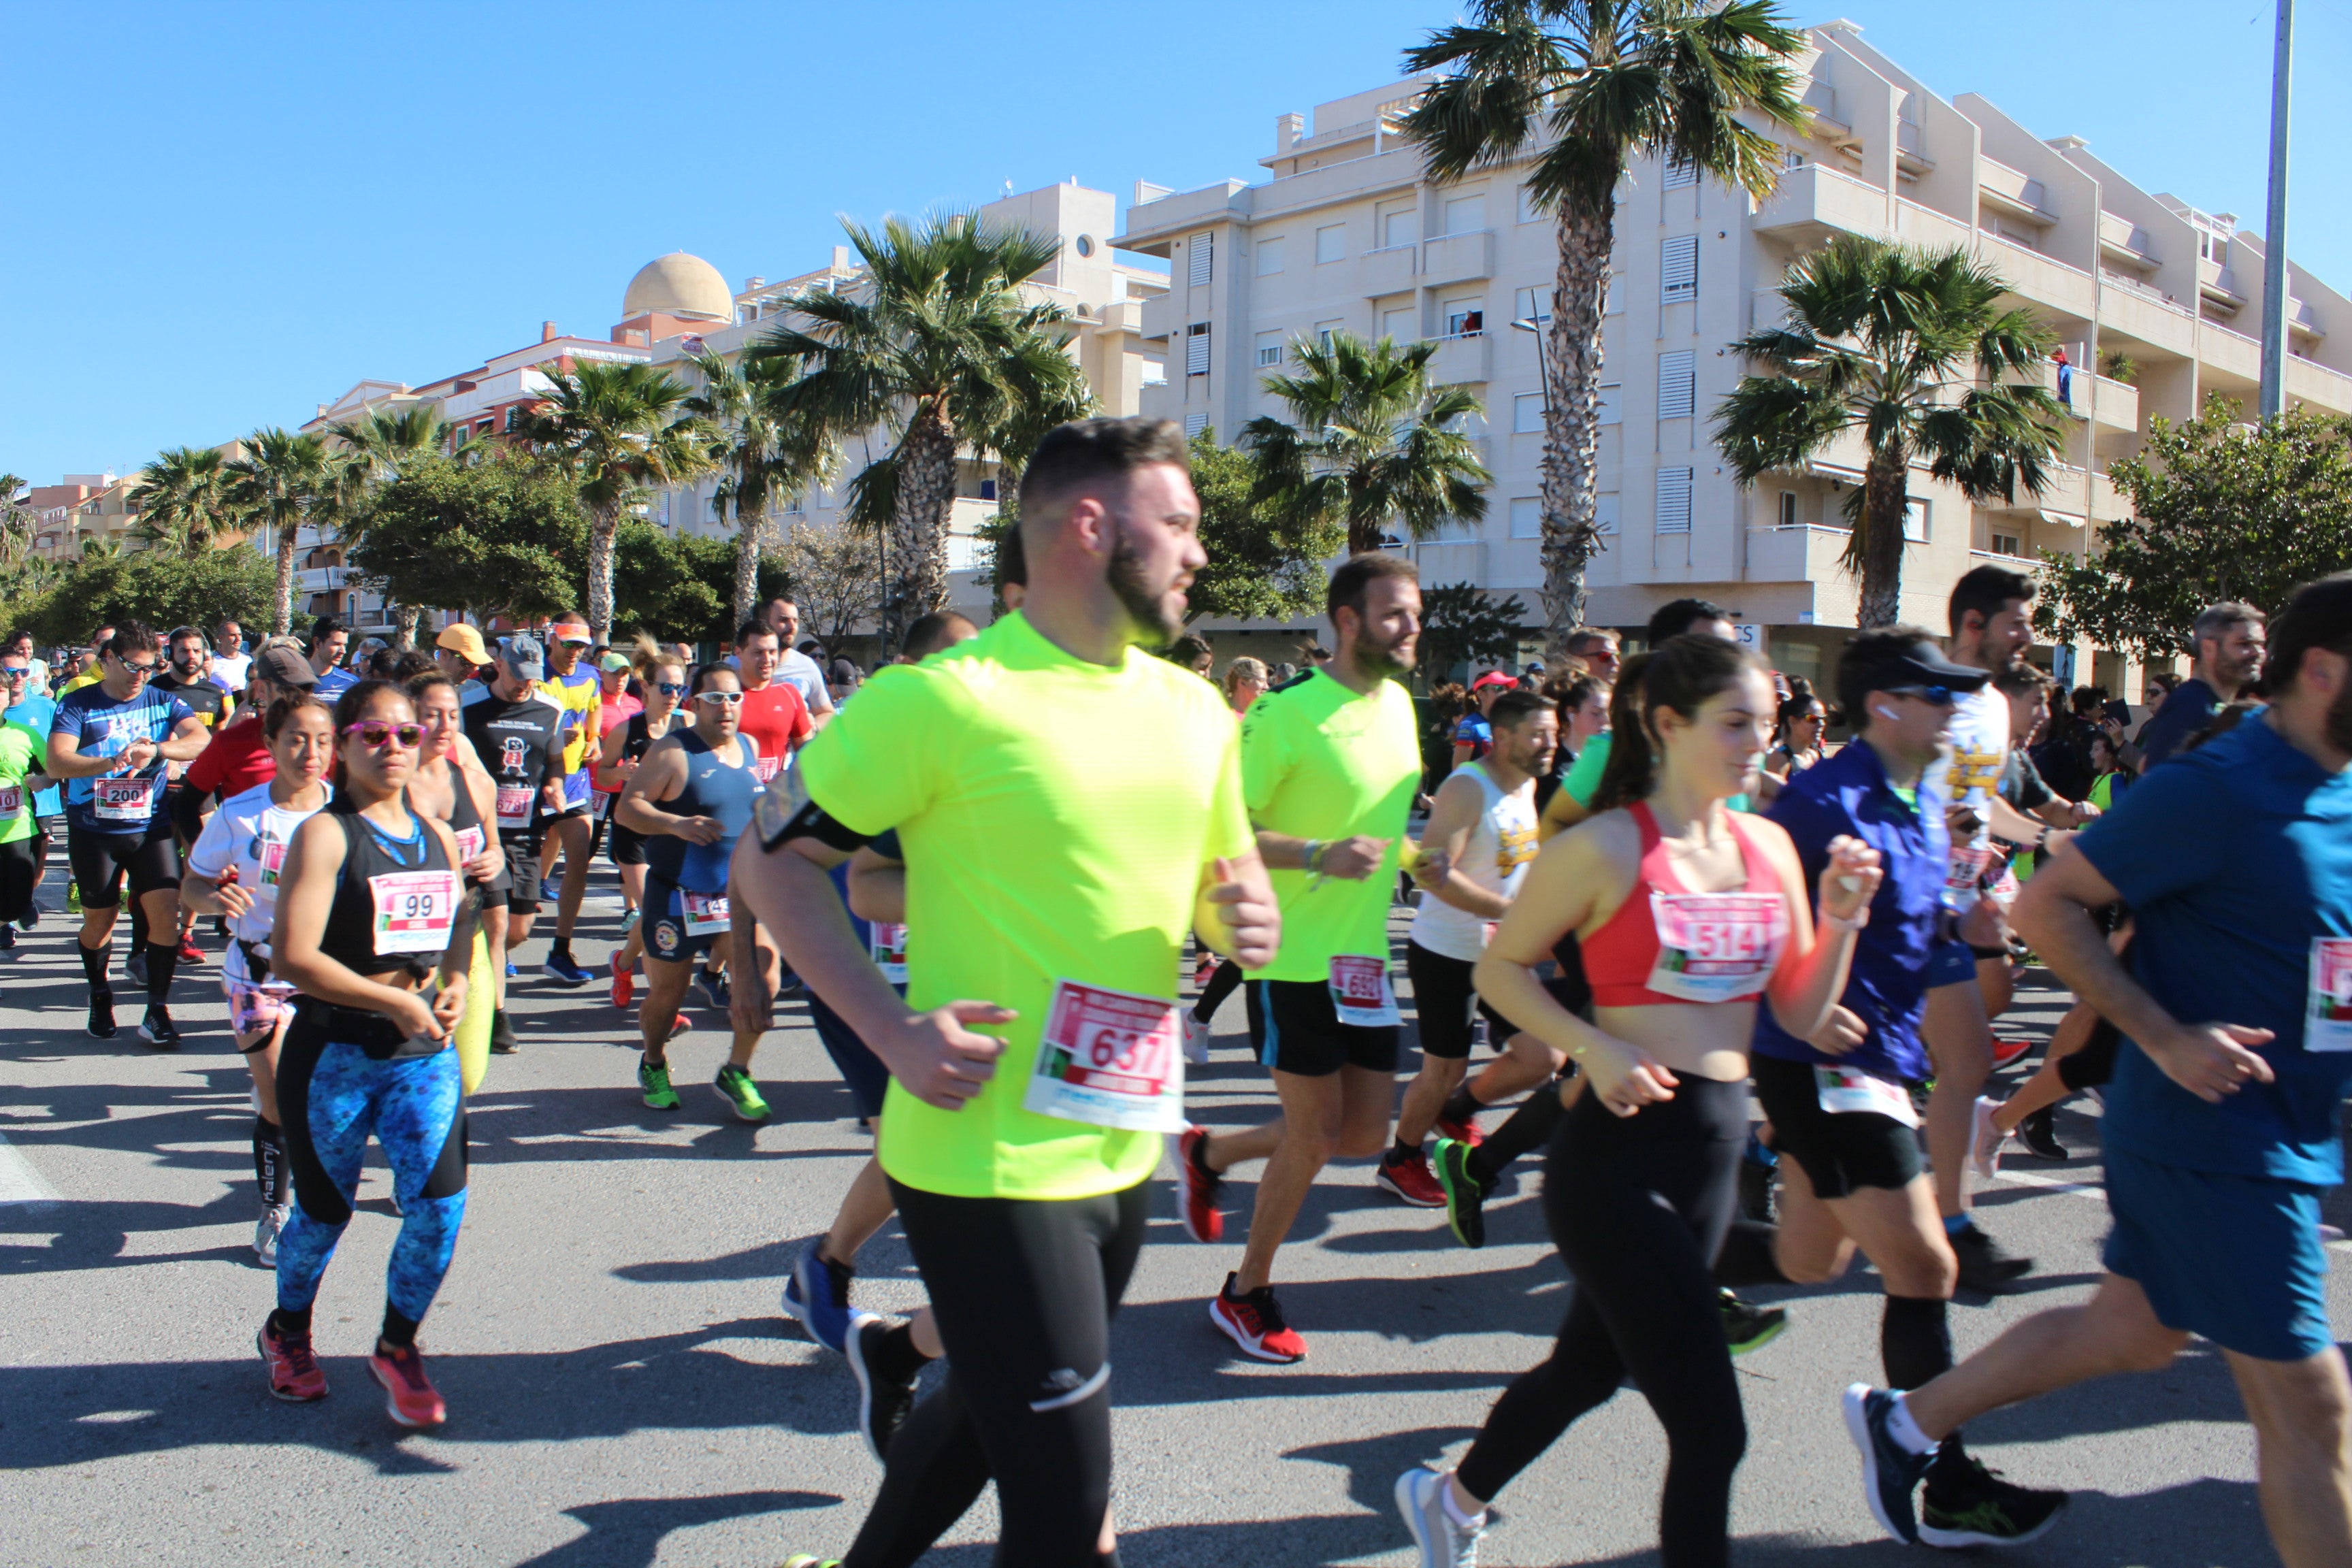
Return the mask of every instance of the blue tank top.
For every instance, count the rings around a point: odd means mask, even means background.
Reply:
[[[646,837],[646,848],[650,872],[683,889],[708,894],[722,893],[728,885],[729,865],[738,836],[750,823],[754,799],[761,788],[751,764],[755,750],[738,735],[735,751],[740,765],[730,765],[690,729],[675,731],[687,757],[687,779],[678,795],[671,800],[645,802],[650,808],[675,816],[711,817],[721,826],[721,837],[710,845],[697,845],[668,833]]]

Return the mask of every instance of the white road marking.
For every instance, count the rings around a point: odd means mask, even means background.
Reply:
[[[2003,1169],[2000,1178],[2000,1184],[2016,1184],[2040,1188],[2048,1191],[2084,1197],[2103,1204],[2106,1202],[2104,1183],[2097,1181],[2068,1181],[2027,1172]],[[1987,1190],[1979,1185],[1978,1191]]]
[[[22,1203],[51,1203],[61,1201],[61,1195],[38,1172],[23,1153],[0,1136],[0,1205]]]

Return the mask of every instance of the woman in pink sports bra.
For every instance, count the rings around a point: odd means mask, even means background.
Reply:
[[[1836,842],[1816,907],[1790,840],[1777,824],[1728,811],[1727,797],[1752,790],[1776,720],[1777,696],[1755,656],[1720,638],[1683,635],[1627,664],[1612,701],[1613,748],[1589,819],[1545,846],[1475,971],[1478,994],[1512,1022],[1576,1060],[1589,1082],[1560,1120],[1551,1143],[1543,1195],[1549,1227],[1578,1288],[1553,1354],[1501,1394],[1476,1441],[1451,1476],[1420,1468],[1400,1478],[1397,1500],[1428,1561],[1444,1561],[1483,1527],[1485,1505],[1582,1414],[1609,1399],[1630,1372],[1666,1429],[1670,1458],[1661,1506],[1661,1557],[1665,1568],[1713,1568],[1728,1561],[1727,1501],[1746,1429],[1711,1268],[1736,1210],[1737,1164],[1747,1131],[1748,1050],[1759,1003],[1800,1039],[1822,1028],[1845,984],[1854,937],[1881,877],[1876,852],[1853,839]],[[1591,1025],[1554,1002],[1534,972],[1566,933],[1577,934],[1595,1000]]]

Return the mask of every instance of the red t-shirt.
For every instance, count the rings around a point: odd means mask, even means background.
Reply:
[[[239,717],[214,733],[204,751],[188,764],[185,785],[221,801],[274,778],[277,764],[268,747],[258,710]]]
[[[814,734],[814,727],[805,703],[796,689],[779,680],[761,689],[745,692],[740,710],[740,730],[751,737],[761,754],[755,771],[762,783],[776,777],[791,751]]]

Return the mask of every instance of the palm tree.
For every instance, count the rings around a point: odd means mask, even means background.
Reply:
[[[31,484],[15,474],[0,473],[0,571],[13,572],[22,567],[32,552],[39,515],[26,503]]]
[[[888,451],[852,479],[846,510],[854,526],[889,527],[894,580],[883,613],[885,642],[893,646],[906,624],[942,604],[959,452],[1005,451],[1041,407],[1086,407],[1084,378],[1054,329],[1066,315],[1055,304],[1024,302],[1020,287],[1053,262],[1059,242],[1022,230],[987,229],[971,214],[951,213],[914,224],[893,217],[877,232],[844,221],[866,275],[848,290],[808,290],[783,302],[793,314],[749,353],[751,359],[788,358],[800,373],[781,393],[777,410],[836,441],[880,428]]]
[[[291,629],[295,556],[299,532],[329,482],[327,447],[320,437],[271,427],[256,431],[245,443],[246,456],[230,462],[229,500],[256,528],[274,531],[276,545],[275,635],[288,635]]]
[[[1431,386],[1426,368],[1438,345],[1426,341],[1401,347],[1386,337],[1370,345],[1347,332],[1333,332],[1326,347],[1302,338],[1290,346],[1300,373],[1265,377],[1263,386],[1288,405],[1294,422],[1261,416],[1243,427],[1241,443],[1259,468],[1254,500],[1279,510],[1300,525],[1344,525],[1350,553],[1377,550],[1395,522],[1414,538],[1427,537],[1450,519],[1482,520],[1487,508],[1482,488],[1491,479],[1471,440],[1454,426],[1482,413],[1480,400],[1464,385]]]
[[[609,640],[614,607],[614,540],[622,516],[647,488],[681,481],[707,469],[711,427],[686,409],[687,389],[676,378],[648,364],[580,361],[573,372],[552,374],[545,402],[519,418],[513,433],[520,445],[551,458],[569,475],[590,522],[588,573],[588,622],[599,641]]]
[[[334,425],[327,434],[333,444],[329,461],[329,480],[314,512],[323,520],[330,520],[341,543],[354,545],[364,533],[369,517],[365,502],[376,489],[418,463],[438,458],[449,445],[451,427],[434,405],[417,402],[396,412],[382,408],[371,410],[362,418]],[[395,648],[412,648],[422,606],[404,603],[395,605]]]
[[[1528,157],[1529,196],[1555,220],[1559,254],[1549,329],[1540,344],[1549,392],[1541,475],[1543,605],[1553,646],[1584,618],[1586,566],[1602,545],[1596,517],[1603,310],[1613,237],[1614,191],[1630,159],[1655,153],[1760,197],[1775,186],[1780,148],[1739,115],[1797,129],[1808,125],[1789,60],[1806,42],[1769,0],[1473,0],[1470,20],[1433,31],[1404,58],[1412,71],[1447,70],[1404,119],[1402,132],[1420,145],[1428,178],[1440,184]]]
[[[779,395],[798,374],[794,363],[780,356],[732,363],[712,351],[690,357],[703,381],[700,389],[686,399],[684,407],[710,425],[716,433],[711,458],[725,476],[711,500],[714,511],[722,523],[731,508],[737,528],[730,625],[748,623],[757,607],[759,563],[769,542],[767,515],[772,502],[799,497],[829,477],[835,448],[812,420],[786,417],[778,412]]]
[[[218,535],[238,526],[238,510],[230,495],[234,476],[228,460],[221,449],[182,447],[164,450],[142,467],[136,494],[140,509],[139,536],[152,546],[186,555],[199,555],[214,547]]]
[[[1779,290],[1790,308],[1788,322],[1739,340],[1731,350],[1769,374],[1746,375],[1716,413],[1718,443],[1743,484],[1802,464],[1849,431],[1861,437],[1868,452],[1864,482],[1845,503],[1853,529],[1845,561],[1860,576],[1859,626],[1867,628],[1897,621],[1909,469],[1915,457],[1926,457],[1930,475],[1956,484],[1974,502],[2042,492],[2060,441],[2063,409],[2050,389],[2013,379],[2040,373],[2054,342],[2053,334],[2024,310],[2005,308],[2003,279],[1958,247],[1926,252],[1849,234],[1790,266]]]

